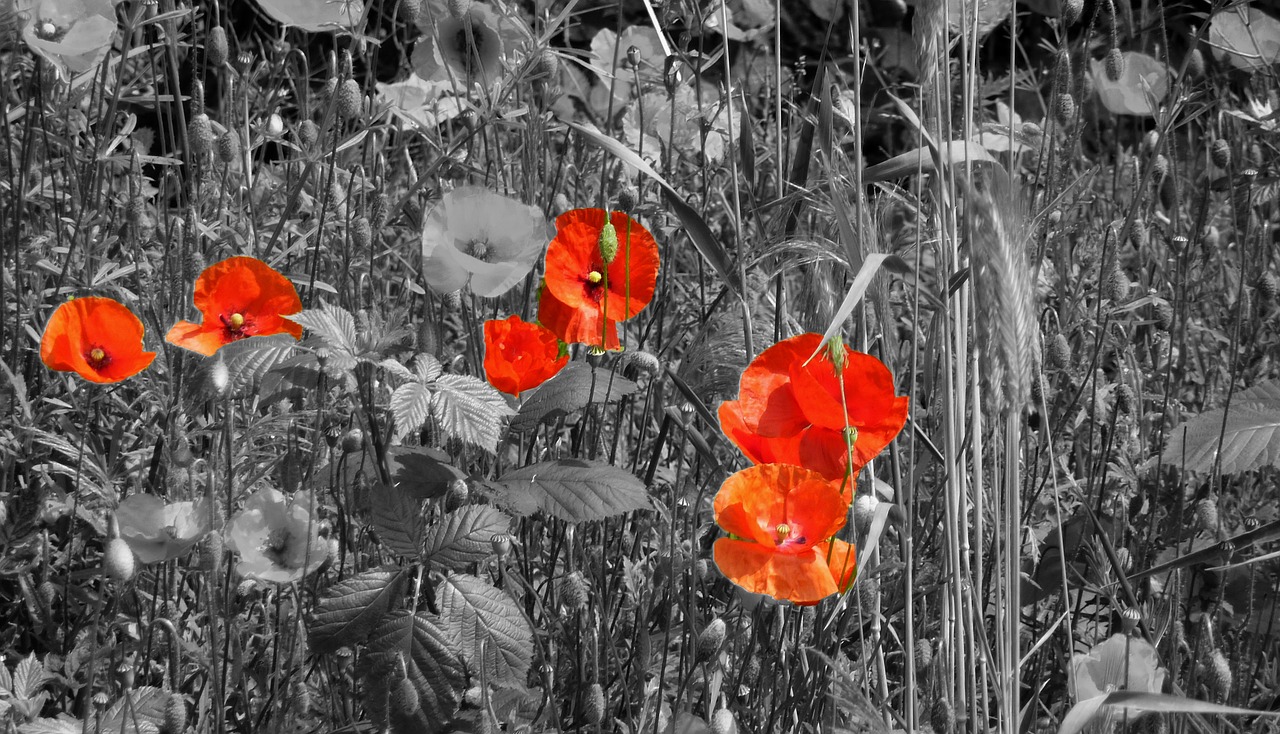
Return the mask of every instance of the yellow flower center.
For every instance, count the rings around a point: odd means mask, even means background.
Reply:
[[[791,527],[786,523],[780,523],[776,528],[776,533],[780,542],[785,541],[791,536]]]
[[[595,284],[599,283],[603,279],[603,275],[599,272],[593,270],[588,274],[587,279],[590,283]]]
[[[230,316],[229,323],[233,329],[238,329],[244,326],[245,318],[241,313],[235,313]]]
[[[90,353],[90,360],[95,363],[100,363],[105,359],[106,355],[104,350],[100,348],[93,348]]]

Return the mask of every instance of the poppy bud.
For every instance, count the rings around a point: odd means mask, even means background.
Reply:
[[[567,611],[574,612],[585,607],[589,599],[589,591],[587,583],[581,571],[575,571],[565,576],[561,581],[559,591],[562,604]]]
[[[180,693],[173,692],[168,695],[165,705],[161,730],[165,734],[181,734],[185,731],[187,722],[187,711],[185,699]]]
[[[1048,222],[1052,225],[1056,225],[1061,222],[1062,216],[1062,212],[1058,209],[1054,209],[1049,213],[1048,218]]]
[[[495,535],[491,540],[491,546],[493,551],[500,559],[505,557],[511,550],[512,544],[510,536],[504,534],[502,535]]]
[[[104,549],[103,562],[103,569],[108,577],[120,583],[127,581],[134,575],[135,567],[135,560],[132,552],[128,545],[122,538],[114,537],[108,541]]]
[[[416,26],[422,14],[422,0],[402,0],[401,5],[401,13],[403,18],[409,26]]]
[[[584,718],[590,725],[599,725],[604,719],[606,702],[604,692],[602,686],[598,683],[592,683],[586,692],[584,702]]]
[[[1274,273],[1266,272],[1261,277],[1258,283],[1258,291],[1267,302],[1271,303],[1275,303],[1280,296],[1280,281]]]
[[[553,198],[552,205],[552,212],[556,214],[563,213],[570,210],[572,207],[566,195],[562,192],[557,192]]]
[[[1163,180],[1169,174],[1169,163],[1166,157],[1162,154],[1157,154],[1152,162],[1153,172],[1157,182]]]
[[[240,150],[239,137],[232,131],[229,130],[218,137],[216,146],[218,159],[225,164],[229,164],[235,161],[239,156]]]
[[[282,117],[277,113],[271,113],[268,117],[267,121],[263,129],[264,135],[269,138],[278,138],[284,133],[284,123]]]
[[[352,222],[351,229],[351,237],[352,243],[356,248],[363,249],[367,248],[371,244],[372,238],[372,228],[368,219],[364,217],[358,217]]]
[[[1228,143],[1225,139],[1219,138],[1211,142],[1210,151],[1210,159],[1217,168],[1226,169],[1230,167],[1231,161],[1231,151]]]
[[[641,60],[641,51],[637,46],[633,45],[627,49],[626,58],[628,68],[633,69],[639,68]]]
[[[1208,656],[1208,660],[1201,664],[1201,672],[1209,688],[1218,701],[1224,700],[1231,691],[1233,680],[1233,675],[1230,664],[1223,652],[1219,648],[1215,647]]]
[[[1108,79],[1112,82],[1117,82],[1124,76],[1125,66],[1125,58],[1122,52],[1116,48],[1112,48],[1108,53],[1105,59],[1105,71]]]
[[[252,53],[248,51],[241,51],[234,60],[233,67],[239,75],[246,75],[253,63],[254,57]]]
[[[210,119],[206,114],[201,113],[193,117],[188,126],[188,140],[192,151],[198,159],[203,159],[212,152],[215,140]]]
[[[354,79],[346,79],[338,89],[335,103],[338,116],[345,120],[352,120],[359,116],[363,107],[363,95],[359,83]]]
[[[1168,331],[1172,328],[1174,321],[1174,312],[1171,304],[1166,301],[1157,301],[1154,306],[1156,326],[1164,331]]]
[[[471,8],[472,0],[447,0],[447,9],[453,19],[462,19],[467,15]]]
[[[1063,0],[1061,4],[1061,17],[1064,24],[1068,26],[1075,25],[1080,19],[1083,13],[1083,0]]]
[[[558,56],[549,47],[541,51],[538,57],[537,68],[539,76],[551,81],[553,81],[558,78],[560,70],[560,62]]]
[[[933,644],[926,638],[921,638],[916,640],[914,648],[914,658],[917,671],[927,669],[931,664],[933,660]]]
[[[1130,287],[1128,277],[1119,266],[1115,264],[1103,281],[1103,297],[1117,304],[1122,303],[1127,299]]]
[[[617,209],[624,212],[633,212],[638,202],[639,193],[635,187],[629,185],[624,187],[618,192],[617,199]]]
[[[37,585],[35,591],[37,599],[42,609],[48,611],[52,609],[57,600],[57,593],[56,588],[50,581],[46,580]]]
[[[1116,549],[1116,557],[1119,567],[1119,571],[1126,574],[1131,570],[1133,565],[1132,556],[1128,548],[1120,547]]]
[[[205,91],[203,83],[199,81],[194,81],[192,87],[190,105],[191,117],[195,117],[206,113],[205,102]]]
[[[392,732],[408,732],[420,730],[420,725],[418,721],[421,702],[418,691],[407,676],[402,676],[391,688],[388,711]]]
[[[1133,387],[1126,383],[1121,383],[1117,386],[1116,393],[1116,401],[1118,409],[1125,414],[1132,414],[1136,405],[1136,397]]]
[[[209,65],[215,68],[222,67],[229,60],[229,50],[227,33],[223,27],[215,26],[210,29],[206,49],[206,58]]]
[[[606,219],[598,240],[598,244],[602,259],[606,265],[611,264],[616,257],[618,249],[618,238],[616,229],[612,222]]]
[[[954,708],[948,698],[944,696],[935,700],[930,708],[930,720],[935,732],[942,734],[949,734],[955,731],[956,720]]]
[[[1216,497],[1209,496],[1201,500],[1196,504],[1195,511],[1195,516],[1198,529],[1212,532],[1216,532],[1219,526],[1219,518],[1218,505]]]
[[[1074,119],[1076,107],[1072,94],[1063,92],[1057,95],[1055,107],[1055,119],[1060,126],[1065,127],[1069,127]]]
[[[718,617],[711,620],[698,636],[697,645],[697,659],[701,661],[710,659],[718,653],[727,636],[727,626],[722,618]]]
[[[860,536],[865,535],[870,529],[880,503],[879,499],[870,493],[863,493],[858,496],[853,505],[854,526]]]
[[[1067,337],[1063,334],[1059,332],[1050,343],[1048,349],[1049,363],[1053,366],[1060,369],[1066,368],[1070,365],[1072,358],[1072,352]]]
[[[462,479],[455,479],[450,485],[445,496],[445,510],[452,512],[468,503],[470,492],[467,482]]]
[[[219,572],[225,551],[225,542],[221,533],[216,531],[208,534],[201,544],[199,553],[200,569],[215,575]]]
[[[1055,72],[1060,84],[1064,85],[1068,84],[1072,73],[1072,64],[1070,52],[1065,46],[1058,50],[1055,63]]]
[[[228,388],[230,379],[229,370],[226,364],[221,358],[217,358],[209,367],[209,384],[216,394],[223,394]]]
[[[1204,55],[1199,48],[1195,48],[1190,53],[1190,59],[1187,64],[1187,72],[1193,80],[1203,77],[1206,71]]]
[[[737,730],[736,723],[732,714],[728,708],[721,707],[713,714],[710,727],[713,734],[736,734]]]

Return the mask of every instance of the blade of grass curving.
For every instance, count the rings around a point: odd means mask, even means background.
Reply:
[[[1174,695],[1133,691],[1115,691],[1108,694],[1080,701],[1071,708],[1063,719],[1058,734],[1079,734],[1086,726],[1104,707],[1111,706],[1143,712],[1158,713],[1187,713],[1209,715],[1236,715],[1280,717],[1280,712],[1256,710],[1216,704]]]
[[[702,216],[686,202],[665,179],[637,154],[615,139],[595,129],[572,122],[565,123],[598,147],[639,171],[659,185],[700,255],[740,299],[745,300],[742,283],[725,249],[715,238]]]
[[[846,296],[823,335],[823,339],[815,350],[806,360],[812,359],[839,330],[867,290],[873,278],[882,265],[895,272],[904,272],[910,269],[907,263],[898,256],[884,253],[874,253],[868,257],[852,283]]]

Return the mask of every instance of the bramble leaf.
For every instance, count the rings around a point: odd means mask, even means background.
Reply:
[[[434,393],[431,400],[431,414],[446,434],[455,439],[494,453],[502,436],[504,419],[515,414],[499,392],[486,382],[470,376],[449,374],[438,377],[432,386]]]
[[[426,528],[421,513],[421,501],[405,491],[380,483],[373,486],[370,493],[370,500],[372,507],[372,521],[378,532],[378,539],[386,547],[403,558],[410,560],[418,560],[421,551],[421,547]]]
[[[328,652],[364,639],[383,618],[394,602],[401,594],[408,573],[404,570],[391,567],[384,567],[367,571],[338,583],[324,591],[309,619],[308,627],[312,647],[315,652]]]
[[[509,533],[511,519],[499,510],[485,505],[467,505],[447,514],[426,531],[424,557],[431,562],[450,568],[458,569],[483,560],[493,554],[492,543],[494,536]]]
[[[571,362],[559,373],[534,391],[523,403],[518,415],[511,421],[511,430],[519,432],[534,429],[544,421],[579,411],[593,403],[613,403],[637,390],[637,384],[609,370],[595,368],[583,362]]]
[[[489,682],[500,685],[507,684],[522,685],[532,661],[533,651],[532,643],[533,633],[523,613],[507,593],[474,576],[458,574],[447,577],[439,586],[438,595],[444,628],[459,641],[463,656],[474,671],[482,665]]]
[[[466,669],[451,648],[450,641],[445,632],[423,614],[413,614],[405,609],[393,614],[378,627],[368,644],[368,653],[385,664],[396,664],[397,657],[403,661],[407,677],[418,693],[419,709],[413,715],[417,719],[418,731],[429,733],[443,730],[458,709],[460,695],[467,683]]]
[[[540,511],[573,523],[602,519],[634,510],[652,509],[644,484],[629,472],[603,463],[579,459],[563,459],[535,464],[506,474],[492,485],[499,491],[501,501],[518,515],[525,516]]]

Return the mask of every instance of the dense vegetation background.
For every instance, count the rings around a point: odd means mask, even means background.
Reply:
[[[1,12],[0,123],[0,729],[21,732],[311,732],[1274,731],[1279,670],[1275,620],[1280,391],[1277,133],[1279,26],[1273,5],[1060,0],[724,2],[180,0],[15,0]],[[859,475],[843,539],[858,546],[856,583],[812,607],[743,592],[716,567],[717,490],[748,462],[721,431],[719,405],[738,396],[741,372],[769,346],[803,332],[833,335],[884,363],[909,405],[905,428]],[[662,257],[651,302],[620,326],[621,352],[569,345],[569,364],[544,384],[507,400],[486,383],[485,320],[538,316],[555,216],[589,206],[623,211],[652,233]],[[163,340],[176,321],[197,318],[204,269],[237,255],[261,259],[297,288],[305,333],[245,338],[204,357]],[[126,381],[92,384],[40,352],[56,307],[82,296],[110,296],[139,316],[154,362]],[[502,290],[432,257],[441,236],[489,265],[489,245],[516,236],[537,244]]]

